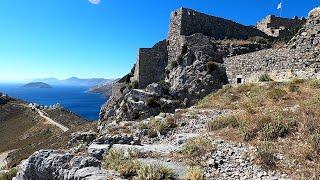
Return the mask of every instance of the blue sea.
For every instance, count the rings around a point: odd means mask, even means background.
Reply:
[[[87,92],[88,87],[80,87],[58,86],[53,86],[53,88],[44,89],[38,88],[26,88],[21,84],[0,84],[0,92],[7,94],[12,97],[20,99],[29,102],[36,103],[42,105],[46,105],[48,106],[53,104],[58,103],[65,108],[77,114],[86,119],[91,121],[98,120],[99,116],[99,112],[101,107],[108,99],[102,95]]]

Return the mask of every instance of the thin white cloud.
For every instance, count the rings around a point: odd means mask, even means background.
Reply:
[[[101,0],[88,0],[89,2],[96,5],[100,4]]]

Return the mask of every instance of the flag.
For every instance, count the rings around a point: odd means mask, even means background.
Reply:
[[[281,1],[278,5],[277,9],[282,9],[282,3]]]

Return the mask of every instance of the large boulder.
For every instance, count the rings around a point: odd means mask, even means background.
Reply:
[[[36,152],[18,166],[18,172],[15,178],[17,180],[40,180],[44,179],[49,180],[75,180],[84,179],[93,180],[116,179],[120,179],[118,175],[113,172],[105,170],[101,168],[101,162],[96,159],[97,158],[90,157],[74,156],[69,153],[65,153],[54,150],[41,150]]]

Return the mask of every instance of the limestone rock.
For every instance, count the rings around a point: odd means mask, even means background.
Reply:
[[[56,179],[66,180],[87,179],[92,179],[92,180],[109,178],[120,179],[118,175],[112,172],[106,171],[108,170],[101,169],[101,162],[96,159],[92,157],[87,157],[77,156],[75,157],[69,153],[63,153],[58,151],[52,150],[41,150],[36,152],[32,155],[20,165],[18,167],[18,171],[17,175],[15,179],[18,180],[41,179],[53,180]]]

